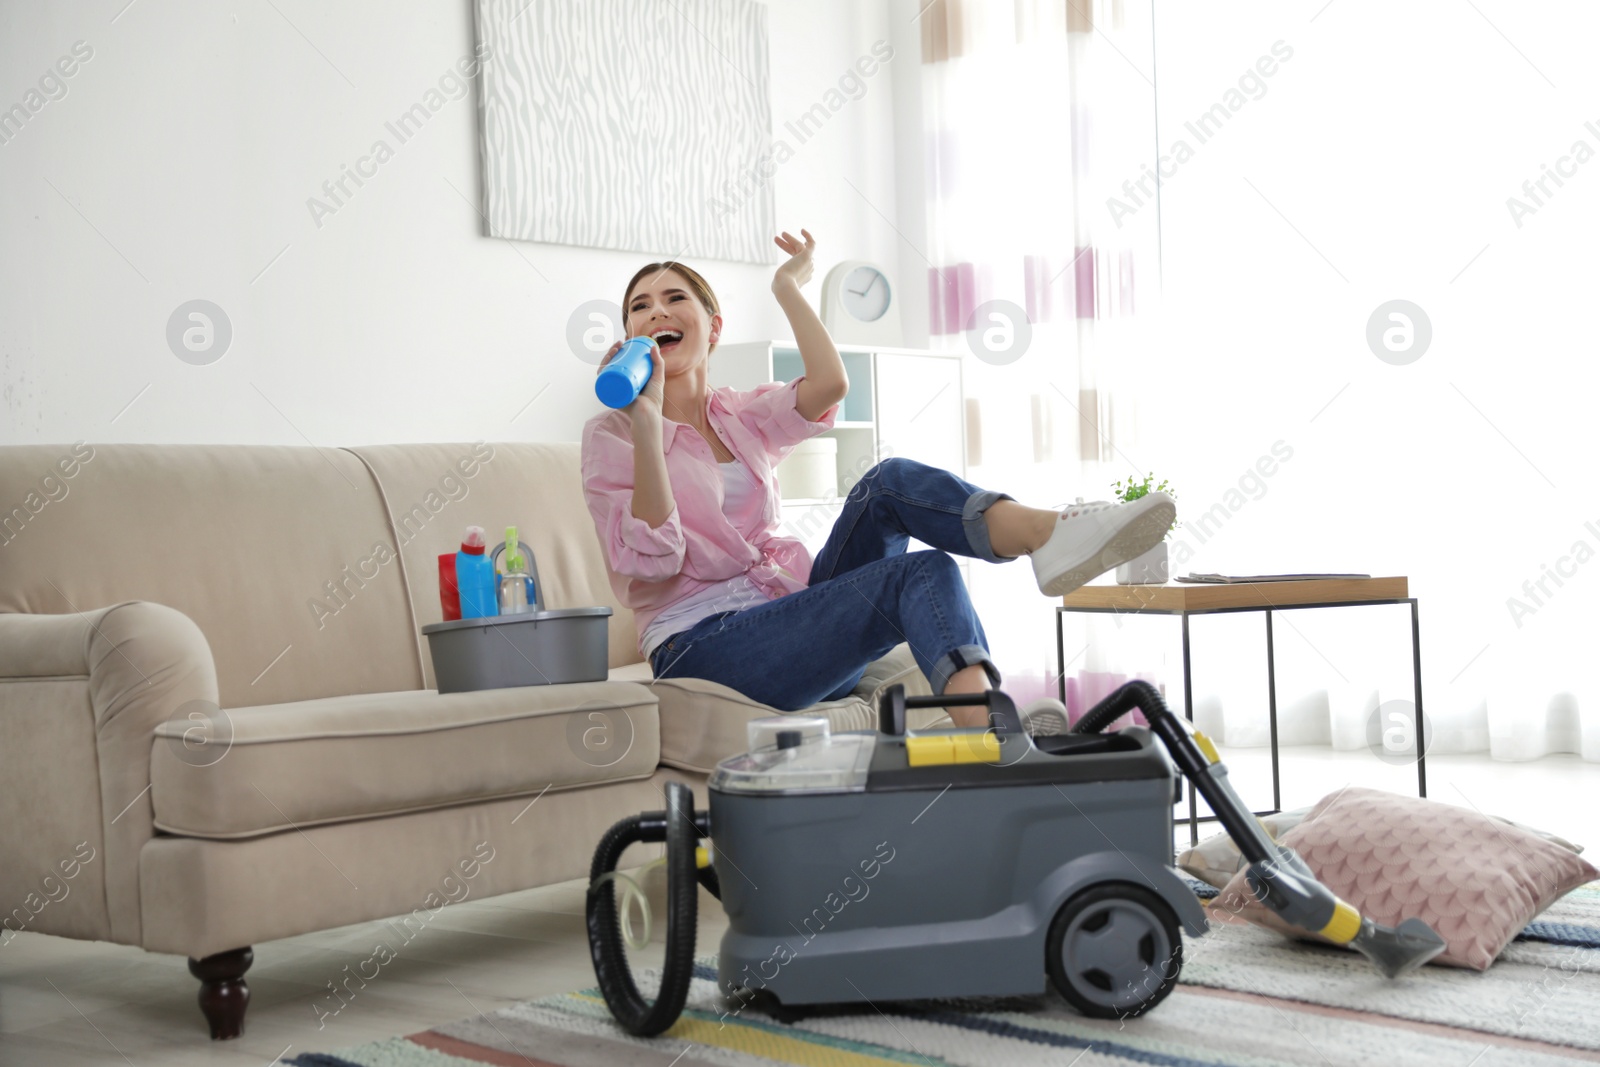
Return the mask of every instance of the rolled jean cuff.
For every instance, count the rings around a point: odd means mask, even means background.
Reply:
[[[929,680],[933,695],[942,695],[953,674],[969,666],[981,664],[989,678],[991,687],[999,689],[1001,681],[1000,673],[990,658],[988,652],[981,645],[962,645],[941,657],[933,663],[933,674]]]
[[[963,509],[962,520],[964,530],[975,557],[988,562],[1002,563],[1017,558],[996,556],[991,545],[987,525],[982,512],[1000,500],[1016,500],[1011,496],[1003,492],[984,490],[975,493],[967,499]]]

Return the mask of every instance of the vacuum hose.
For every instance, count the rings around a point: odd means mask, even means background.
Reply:
[[[1375,923],[1321,884],[1301,857],[1293,850],[1272,841],[1234,790],[1210,740],[1172,713],[1157,690],[1146,681],[1137,680],[1127,683],[1095,706],[1070,731],[1076,733],[1098,733],[1130,710],[1139,709],[1173,757],[1175,763],[1211,807],[1249,865],[1246,877],[1256,897],[1289,923],[1360,951],[1389,978],[1398,977],[1437,956],[1447,944],[1423,919],[1411,918],[1392,928]]]
[[[696,820],[692,792],[686,784],[671,782],[666,789],[667,809],[621,819],[604,834],[594,854],[586,903],[586,920],[591,954],[600,991],[616,1019],[631,1035],[653,1037],[671,1027],[683,1010],[692,976],[697,917],[697,840],[709,832],[705,820]],[[636,986],[624,949],[622,924],[616,900],[614,871],[625,848],[636,842],[666,842],[667,902],[666,951],[659,992],[653,1004],[646,1002]],[[709,866],[699,880],[716,896],[715,877]]]

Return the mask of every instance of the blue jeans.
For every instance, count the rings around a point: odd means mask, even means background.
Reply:
[[[808,588],[741,610],[715,613],[664,641],[650,656],[655,678],[690,677],[716,681],[777,710],[794,711],[850,694],[868,665],[905,641],[935,694],[942,694],[953,673],[979,663],[997,689],[1001,675],[989,657],[986,638],[951,552],[1000,564],[1014,558],[994,555],[982,512],[1011,495],[982,489],[947,471],[897,456],[876,464],[851,490],[823,548],[814,560]],[[911,537],[933,547],[928,551],[906,552]]]

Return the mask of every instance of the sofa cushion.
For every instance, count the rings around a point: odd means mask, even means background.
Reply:
[[[602,682],[524,687],[442,695],[430,690],[358,695],[227,710],[209,724],[174,719],[158,727],[150,756],[154,826],[167,833],[214,838],[244,838],[308,826],[523,795],[608,782],[648,778],[656,769],[660,755],[656,699],[647,688],[630,682]],[[209,730],[210,744],[198,744],[201,729]]]
[[[653,681],[653,671],[647,662],[640,661],[622,666],[611,668],[608,673],[608,680],[647,683]]]
[[[890,685],[903,684],[908,696],[926,696],[932,691],[905,642],[867,667],[861,680],[848,697],[815,705],[801,712],[783,712],[759,703],[720,683],[694,678],[670,678],[651,681],[649,686],[660,701],[661,763],[676,768],[708,774],[720,760],[747,751],[746,724],[755,719],[788,714],[826,716],[833,732],[875,729],[880,696]],[[947,712],[940,708],[908,708],[908,729],[922,729],[949,724]]]

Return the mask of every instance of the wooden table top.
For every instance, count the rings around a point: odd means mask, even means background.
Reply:
[[[1354,579],[1325,579],[1234,584],[1183,583],[1172,582],[1162,585],[1086,585],[1061,598],[1063,608],[1093,608],[1174,613],[1186,611],[1190,613],[1243,608],[1259,608],[1327,603],[1357,603],[1408,598],[1408,578],[1401,576]]]

